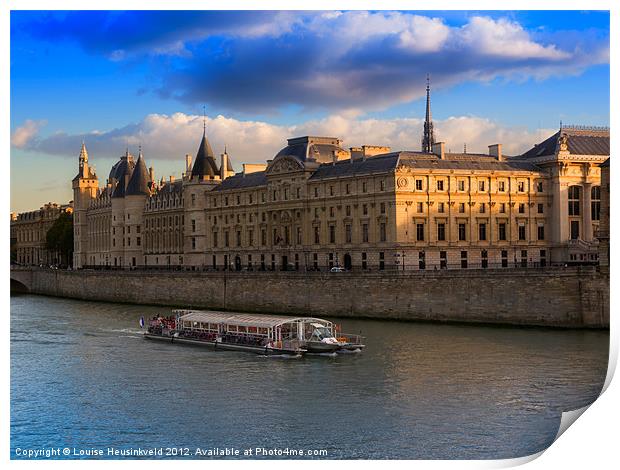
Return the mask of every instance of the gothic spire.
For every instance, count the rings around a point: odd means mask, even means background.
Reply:
[[[422,142],[422,151],[427,153],[431,153],[434,142],[435,143],[431,111],[430,100],[430,78],[427,73],[426,100],[426,113],[424,125],[424,132]]]

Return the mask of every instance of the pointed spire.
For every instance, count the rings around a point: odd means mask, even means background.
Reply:
[[[140,145],[139,156],[128,183],[125,193],[126,196],[135,195],[149,195],[150,193],[149,185],[150,179],[150,174],[147,169]]]
[[[207,106],[203,105],[203,136],[206,136],[206,107]]]
[[[80,153],[79,158],[80,156],[80,160],[87,161],[88,161],[88,153],[85,144],[84,140],[82,140]]]
[[[430,77],[427,73],[426,100],[426,112],[424,126],[424,132],[422,142],[422,151],[427,153],[431,153],[434,142],[435,143],[431,111],[430,100]]]
[[[220,174],[220,171],[217,166],[212,148],[206,136],[206,116],[203,116],[203,136],[192,168],[191,175],[192,178],[196,176],[200,178],[209,177],[214,177]]]

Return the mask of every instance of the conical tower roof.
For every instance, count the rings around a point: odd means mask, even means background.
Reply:
[[[115,198],[124,197],[126,188],[126,176],[132,174],[135,167],[135,163],[132,156],[127,149],[125,154],[121,158],[112,168],[110,175],[110,180],[114,186],[112,197]]]
[[[149,195],[150,193],[149,187],[150,179],[150,175],[145,163],[144,158],[140,150],[139,156],[134,169],[127,185],[125,196],[136,195]]]
[[[206,176],[213,177],[219,174],[219,170],[215,161],[214,154],[206,135],[206,128],[203,132],[203,135],[192,170],[191,176],[194,177],[198,176],[198,177],[202,178]]]

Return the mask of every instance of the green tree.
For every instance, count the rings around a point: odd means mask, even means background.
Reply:
[[[46,246],[48,250],[56,251],[65,264],[69,264],[72,258],[73,246],[73,220],[71,214],[64,212],[63,211],[53,224],[48,231],[46,235]]]

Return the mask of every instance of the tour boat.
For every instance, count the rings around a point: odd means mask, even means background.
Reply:
[[[149,322],[144,338],[153,339],[168,341],[174,343],[206,345],[217,349],[245,351],[268,355],[301,355],[307,353],[330,353],[361,350],[365,347],[361,336],[340,334],[339,327],[331,322],[318,318],[244,314],[214,311],[186,310],[174,310],[169,317],[153,317]],[[144,321],[141,317],[139,325],[144,326]]]

